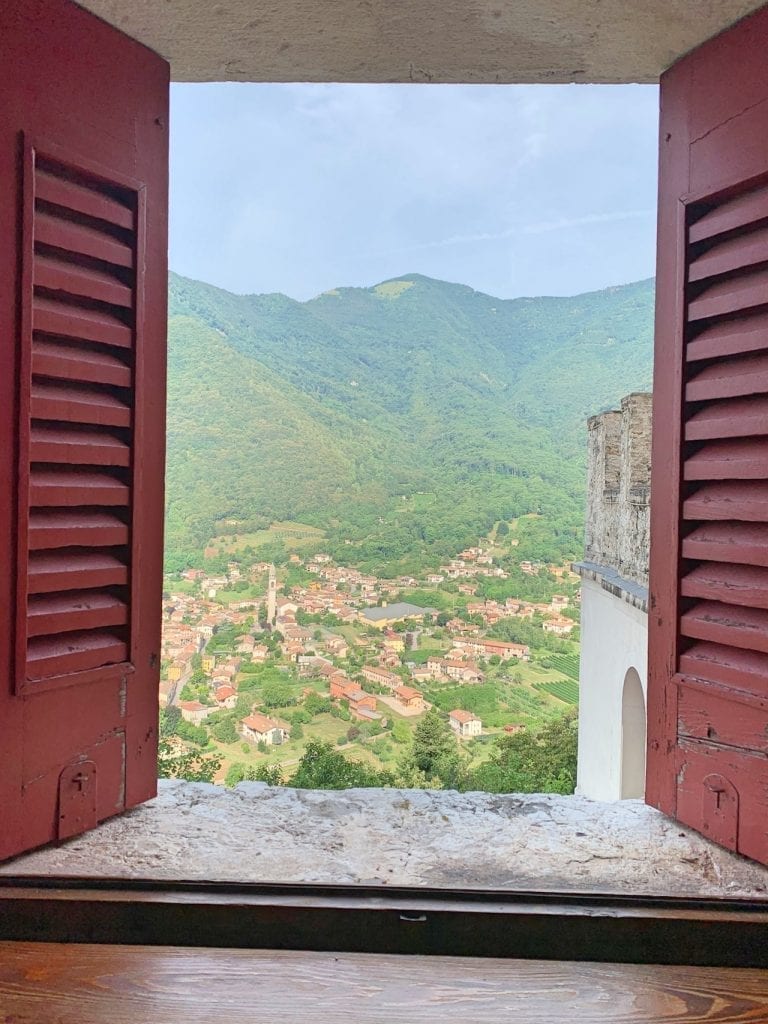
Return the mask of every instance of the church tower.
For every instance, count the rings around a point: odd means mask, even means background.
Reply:
[[[276,590],[277,586],[275,565],[271,564],[269,570],[268,590],[267,599],[267,620],[270,626],[274,628],[276,617]]]

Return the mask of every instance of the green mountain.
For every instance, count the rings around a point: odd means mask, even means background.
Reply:
[[[197,559],[206,541],[228,520],[256,530],[274,521],[296,520],[328,530],[326,547],[378,572],[410,571],[448,555],[485,533],[494,522],[536,513],[519,526],[521,555],[551,559],[577,555],[581,545],[584,489],[585,418],[614,404],[627,392],[651,387],[653,284],[650,280],[569,298],[497,299],[466,287],[413,274],[369,288],[339,288],[302,304],[279,294],[238,296],[199,282],[170,275],[167,546],[171,562]]]

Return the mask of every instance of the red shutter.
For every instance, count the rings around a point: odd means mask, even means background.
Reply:
[[[0,597],[0,661],[7,684],[0,689],[0,805],[4,813],[0,857],[74,834],[155,794],[161,569],[164,425],[167,145],[167,67],[162,60],[66,0],[8,0],[0,9],[0,52],[14,73],[0,101],[0,312],[2,363],[9,371],[0,384],[0,475],[9,482],[7,500],[0,498]]]
[[[768,68],[764,56],[768,42],[768,11],[763,10],[686,57],[662,79],[661,161],[651,545],[651,601],[649,619],[649,741],[647,794],[649,802],[720,843],[768,864]]]

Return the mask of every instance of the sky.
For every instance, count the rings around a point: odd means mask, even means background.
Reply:
[[[369,286],[409,272],[466,284],[497,297],[569,295],[651,277],[654,271],[658,91],[655,86],[534,86],[177,84],[172,89],[170,261],[173,271],[240,293],[282,292],[301,301],[338,286]]]

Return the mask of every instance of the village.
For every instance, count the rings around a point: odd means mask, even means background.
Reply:
[[[434,572],[386,580],[337,563],[324,552],[303,556],[293,551],[282,566],[232,557],[221,574],[193,568],[165,579],[160,704],[172,743],[180,749],[193,747],[217,754],[222,765],[215,781],[233,784],[253,765],[265,762],[290,772],[309,740],[317,737],[353,751],[356,758],[379,768],[394,759],[398,744],[407,742],[417,721],[435,704],[444,715],[465,755],[482,760],[493,737],[533,727],[578,702],[578,578],[567,567],[518,562],[519,573],[563,590],[536,602],[508,596],[502,600],[482,596],[483,580],[508,580],[510,573],[499,565],[490,544],[464,549]],[[523,633],[525,641],[505,638],[505,628]]]

